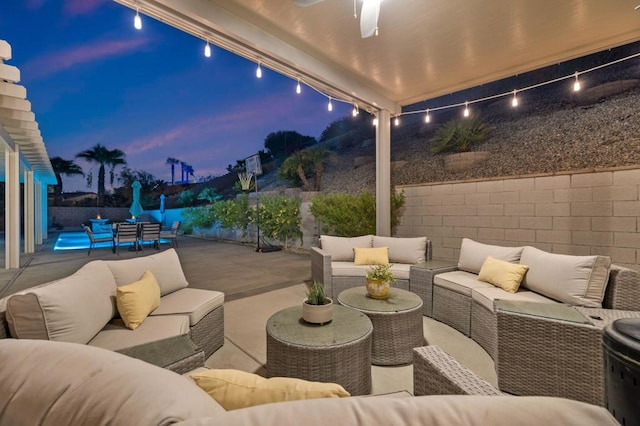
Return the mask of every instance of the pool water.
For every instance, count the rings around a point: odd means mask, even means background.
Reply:
[[[90,240],[88,236],[85,232],[61,232],[54,246],[54,251],[68,250],[89,249],[90,245]],[[94,248],[108,248],[112,247],[112,242],[98,242],[94,244]],[[93,234],[98,238],[111,235],[109,234],[103,234],[97,233]],[[160,243],[168,243],[171,241],[164,239],[160,239]],[[145,242],[144,245],[152,245],[154,242]],[[125,243],[126,245],[130,245],[132,243]]]

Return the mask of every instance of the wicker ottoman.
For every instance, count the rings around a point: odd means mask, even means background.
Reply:
[[[267,342],[267,377],[279,376],[300,378],[305,380],[338,383],[353,395],[364,395],[371,393],[371,346],[373,326],[367,316],[357,311],[334,304],[333,319],[329,324],[321,325],[308,324],[302,320],[302,305],[281,310],[270,317],[266,324]]]

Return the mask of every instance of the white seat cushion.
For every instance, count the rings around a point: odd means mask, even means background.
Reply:
[[[116,351],[172,337],[183,335],[189,333],[189,318],[185,315],[168,315],[164,316],[149,316],[145,320],[136,330],[127,329],[121,319],[114,319],[87,344],[93,346]]]
[[[517,293],[510,293],[505,291],[500,288],[493,287],[491,288],[478,288],[472,290],[472,299],[480,304],[488,310],[494,312],[494,301],[497,300],[523,301],[545,303],[559,303],[535,292],[520,289]]]
[[[434,286],[439,286],[470,297],[473,289],[480,288],[496,288],[490,284],[478,280],[478,276],[475,274],[463,271],[457,270],[455,271],[447,272],[435,275],[434,278]]]
[[[189,288],[185,288],[169,294],[161,298],[159,307],[150,314],[152,316],[181,314],[189,317],[190,326],[194,326],[205,316],[224,303],[224,293],[208,290]]]
[[[371,265],[356,265],[352,262],[331,262],[332,270],[332,277],[365,277],[367,272],[371,267]],[[407,264],[392,264],[391,270],[396,278],[397,279],[403,279],[408,280],[409,278],[411,265]]]

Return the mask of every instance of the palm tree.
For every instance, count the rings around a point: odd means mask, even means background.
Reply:
[[[169,164],[171,167],[171,185],[174,185],[175,179],[175,165],[182,163],[177,159],[172,157],[168,157],[165,164]]]
[[[109,166],[110,178],[110,183],[112,186],[115,178],[114,172],[116,165],[125,165],[126,163],[125,158],[124,160],[125,153],[118,149],[110,150],[100,144],[96,144],[94,147],[76,154],[76,158],[82,158],[91,163],[96,163],[100,165],[98,173],[98,206],[104,206],[105,186],[105,166]]]
[[[313,165],[314,171],[314,191],[321,191],[321,181],[324,169],[324,166],[331,154],[327,149],[321,148],[310,149],[307,155],[310,161]]]
[[[76,164],[73,160],[66,160],[58,156],[57,156],[50,159],[52,167],[56,177],[57,181],[56,185],[54,187],[54,205],[58,206],[61,204],[63,188],[62,175],[71,176],[76,175],[80,175],[84,176],[84,173],[81,167]]]

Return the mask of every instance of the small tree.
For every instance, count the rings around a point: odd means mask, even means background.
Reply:
[[[321,188],[321,181],[325,164],[330,155],[329,151],[323,148],[313,148],[299,151],[295,153],[285,160],[278,171],[280,177],[290,181],[297,186],[302,186],[302,190],[312,190],[319,191]],[[313,182],[308,181],[310,176],[313,176]]]
[[[488,124],[478,118],[457,118],[449,121],[442,125],[436,132],[431,141],[434,145],[431,151],[435,153],[446,152],[464,152],[469,151],[472,144],[476,144],[482,142],[487,138],[490,128]]]
[[[317,143],[316,139],[311,136],[306,136],[294,131],[279,131],[270,133],[266,138],[264,144],[270,155],[282,158],[288,156],[297,151]]]

